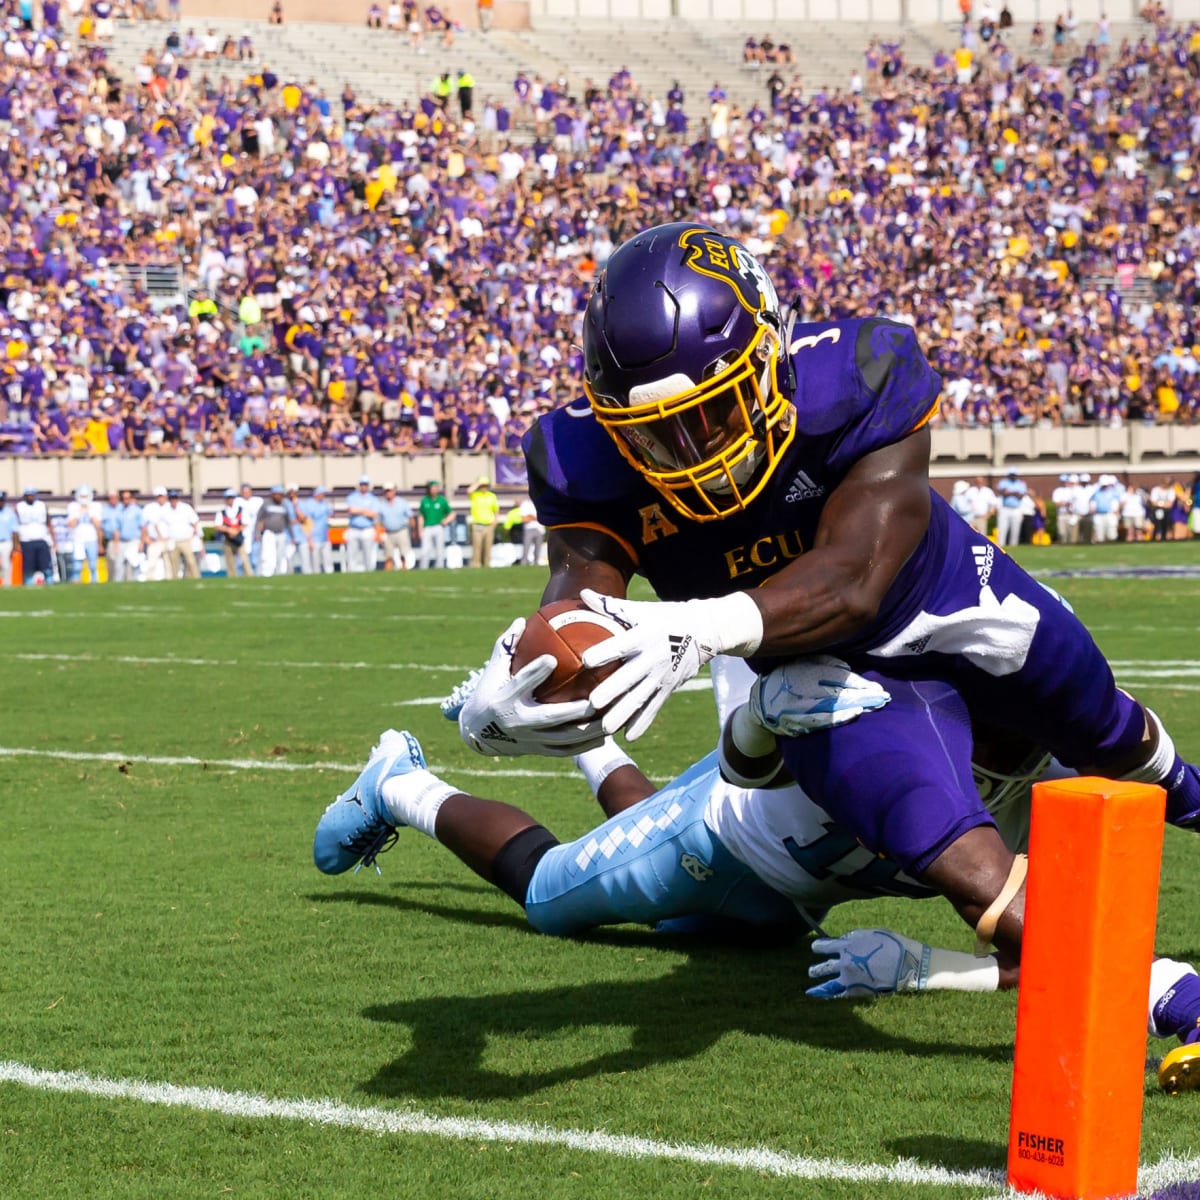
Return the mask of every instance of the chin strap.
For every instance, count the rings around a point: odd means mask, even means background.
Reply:
[[[976,942],[974,952],[976,958],[987,957],[999,922],[1004,912],[1024,883],[1027,874],[1028,860],[1026,854],[1016,854],[1006,881],[1000,892],[981,916],[976,927]]]

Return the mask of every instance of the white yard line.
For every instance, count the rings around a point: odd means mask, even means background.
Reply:
[[[412,662],[380,662],[288,661],[221,659],[167,656],[73,654],[41,652],[16,652],[8,654],[0,653],[0,659],[35,662],[42,661],[70,664],[91,664],[114,663],[138,665],[192,666],[229,668],[234,667],[297,669],[426,671],[451,673],[465,677],[471,668],[458,664],[435,664]],[[678,691],[695,691],[712,690],[711,677],[704,676],[684,683]],[[439,705],[444,695],[434,697],[423,697],[394,702],[394,706]]]
[[[207,768],[293,772],[314,771],[328,771],[356,775],[364,768],[365,758],[357,763],[322,761],[309,763],[291,762],[280,759],[225,759],[199,756],[143,755],[127,753],[20,747],[0,747],[0,758],[31,757],[65,761],[128,763],[170,766],[198,766]],[[575,782],[579,777],[573,769],[543,770],[499,766],[479,768],[430,764],[431,771],[456,777],[556,779]]]
[[[56,618],[93,621],[107,619],[128,622],[131,615],[142,613],[156,616],[166,612],[179,614],[186,613],[186,621],[207,620],[229,622],[231,618],[228,611],[205,610],[189,611],[181,607],[147,607],[141,608],[128,608],[124,611],[88,612],[48,610],[0,611],[0,617],[23,618]],[[280,611],[280,605],[264,604],[258,606],[270,613],[271,620],[322,621],[336,620],[349,621],[438,623],[445,624],[448,619],[444,613],[341,613],[324,610],[298,611]],[[452,620],[456,625],[467,623],[484,623],[499,628],[503,623],[494,614],[474,613],[455,613]]]
[[[1200,660],[1133,660],[1109,659],[1109,665],[1114,668],[1141,668],[1145,667],[1168,668],[1191,668],[1200,667]]]
[[[17,1062],[0,1060],[0,1081],[44,1092],[81,1095],[214,1113],[247,1120],[273,1119],[364,1131],[380,1136],[418,1136],[449,1140],[562,1147],[586,1153],[638,1160],[662,1159],[738,1169],[803,1180],[1000,1189],[985,1200],[1005,1200],[1018,1194],[1004,1187],[1004,1173],[994,1169],[959,1170],[901,1158],[890,1164],[858,1163],[840,1159],[807,1157],[764,1147],[725,1147],[709,1143],[678,1143],[598,1130],[572,1130],[537,1124],[429,1115],[418,1110],[352,1106],[333,1099],[275,1099],[258,1094],[137,1080],[107,1078],[80,1071],[45,1070]],[[1141,1166],[1138,1176],[1139,1195],[1147,1195],[1175,1184],[1200,1179],[1200,1156],[1181,1157],[1169,1152],[1156,1163]]]
[[[1182,684],[1160,679],[1156,680],[1145,680],[1138,678],[1127,678],[1122,676],[1117,679],[1123,687],[1139,691],[1166,690],[1181,692],[1200,692],[1200,684]]]
[[[460,664],[435,664],[415,662],[317,661],[251,660],[164,656],[71,654],[58,653],[16,652],[9,654],[0,654],[0,658],[5,658],[22,661],[45,661],[74,664],[119,663],[135,665],[195,666],[224,668],[235,667],[297,669],[424,671],[453,673],[465,677],[471,668]]]
[[[86,1073],[41,1070],[18,1062],[0,1061],[0,1081],[38,1090],[196,1110],[245,1119],[274,1119],[365,1131],[381,1136],[411,1135],[462,1141],[563,1147],[580,1152],[638,1160],[663,1159],[746,1170],[795,1179],[991,1188],[1003,1182],[998,1172],[953,1170],[902,1159],[890,1164],[856,1163],[838,1159],[800,1156],[763,1147],[732,1147],[659,1141],[638,1136],[475,1118],[440,1117],[413,1110],[350,1106],[332,1099],[274,1099],[250,1093],[132,1080],[103,1078]]]
[[[678,1143],[598,1130],[572,1130],[537,1124],[429,1115],[418,1110],[352,1106],[333,1099],[275,1099],[257,1094],[136,1080],[106,1078],[79,1071],[44,1070],[13,1061],[0,1061],[0,1081],[40,1091],[79,1095],[215,1113],[239,1119],[273,1119],[365,1131],[380,1136],[422,1136],[448,1140],[563,1147],[581,1152],[637,1160],[663,1159],[758,1172],[792,1179],[1003,1189],[1003,1173],[993,1169],[958,1170],[901,1158],[890,1164],[858,1163],[840,1159],[802,1156],[763,1147],[725,1147],[709,1143]],[[1200,1178],[1200,1157],[1179,1157],[1170,1152],[1156,1163],[1142,1166],[1137,1177],[1140,1195]],[[1009,1190],[1002,1190],[999,1197],[1016,1196]]]

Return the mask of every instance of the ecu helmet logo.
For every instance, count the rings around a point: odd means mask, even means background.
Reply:
[[[712,230],[692,227],[679,237],[679,244],[687,253],[686,266],[696,272],[724,282],[734,291],[740,304],[749,312],[756,315],[765,311],[778,309],[778,301],[774,287],[758,261],[733,240],[718,235]]]

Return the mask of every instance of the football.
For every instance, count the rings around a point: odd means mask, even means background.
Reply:
[[[613,618],[590,610],[580,600],[563,600],[545,605],[527,619],[525,629],[514,650],[511,667],[513,674],[540,655],[551,654],[557,659],[554,672],[532,695],[540,703],[562,702],[586,698],[597,684],[613,672],[620,663],[616,662],[594,669],[584,668],[580,657],[587,648],[620,632],[624,627]]]

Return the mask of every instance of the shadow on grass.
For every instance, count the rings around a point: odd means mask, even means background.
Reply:
[[[311,894],[308,899],[317,903],[327,902],[348,903],[385,908],[398,912],[408,912],[433,916],[483,927],[527,930],[533,935],[523,915],[514,908],[512,912],[456,908],[426,901],[410,900],[402,896],[383,894],[376,892],[335,892]],[[495,894],[493,889],[482,886],[471,890]],[[437,885],[437,891],[446,891],[446,885]],[[411,890],[418,885],[409,885],[405,890]]]
[[[781,953],[696,945],[695,940],[663,939],[648,931],[645,941],[689,954],[687,960],[663,976],[643,981],[612,981],[475,996],[441,996],[367,1007],[362,1014],[370,1019],[411,1029],[411,1047],[361,1085],[371,1095],[416,1098],[462,1097],[477,1100],[512,1098],[599,1074],[635,1071],[699,1056],[730,1031],[849,1053],[873,1052],[974,1058],[1000,1062],[1011,1058],[1011,1044],[969,1045],[942,1040],[934,1032],[929,1041],[886,1033],[861,1021],[852,1002],[833,1004],[804,1003],[799,995],[809,956],[804,949]],[[586,1041],[571,1049],[577,1059],[565,1065],[546,1066],[538,1062],[538,1041],[588,1028],[621,1027],[633,1030],[629,1046],[588,1056]],[[498,1072],[484,1064],[488,1042],[504,1036],[528,1043],[527,1059]]]
[[[967,1170],[994,1168],[1005,1169],[1007,1161],[1007,1144],[1003,1141],[988,1141],[950,1136],[943,1132],[938,1133],[910,1135],[885,1141],[884,1146],[898,1157],[913,1159],[924,1165]]]

